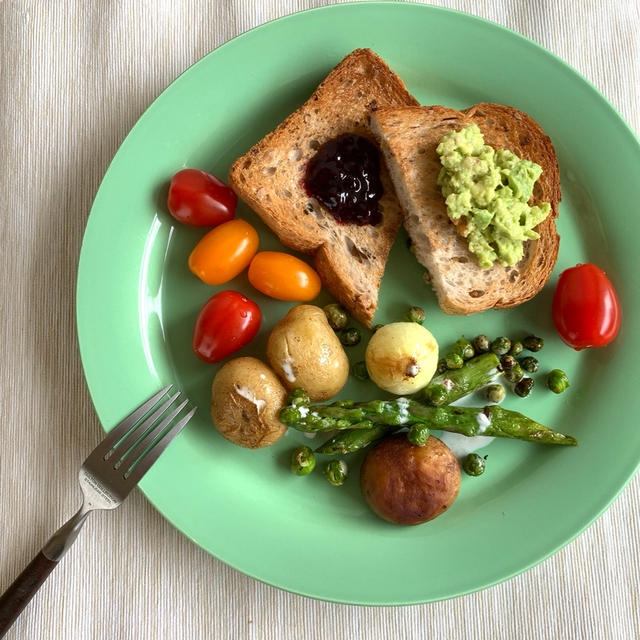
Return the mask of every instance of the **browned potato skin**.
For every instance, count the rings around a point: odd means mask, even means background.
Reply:
[[[214,425],[225,438],[240,446],[253,449],[270,446],[286,433],[287,427],[279,421],[278,416],[286,401],[286,391],[277,376],[266,364],[255,358],[249,357],[239,357],[229,361],[220,368],[215,377],[212,385],[211,414]],[[255,402],[238,393],[239,388],[246,395],[253,395]]]
[[[368,505],[380,517],[392,523],[403,525],[417,525],[435,518],[451,506],[458,494],[461,478],[459,463],[448,447],[432,435],[423,447],[411,444],[403,432],[386,438],[368,453],[361,467],[360,478],[361,491]]]
[[[312,401],[321,401],[329,399],[338,393],[346,383],[349,373],[349,361],[340,341],[331,328],[322,309],[313,305],[297,305],[291,309],[272,331],[267,342],[267,357],[271,366],[288,389],[303,388]],[[282,365],[288,361],[288,369]]]

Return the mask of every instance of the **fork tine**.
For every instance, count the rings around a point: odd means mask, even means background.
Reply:
[[[167,410],[180,395],[180,392],[176,392],[166,400],[144,419],[144,421],[139,423],[132,429],[109,451],[104,455],[103,459],[108,460],[113,457],[116,461],[122,460],[144,435],[152,428],[156,421],[160,419]]]
[[[171,389],[173,385],[168,385],[147,400],[130,414],[126,417],[115,427],[106,436],[91,453],[88,457],[98,456],[102,457],[116,445],[138,421],[146,415],[152,408],[156,406],[161,397]]]
[[[164,404],[161,411],[154,412],[154,415],[145,422],[147,429],[136,429],[138,432],[136,440],[130,440],[130,444],[127,448],[119,447],[114,458],[115,463],[113,468],[116,469],[122,466],[124,467],[123,472],[128,469],[142,456],[145,451],[158,436],[168,427],[171,422],[188,403],[188,399],[184,399],[178,406],[172,408],[170,412],[166,413],[169,408],[169,403]],[[177,394],[171,400],[171,405],[177,397],[181,394]],[[162,417],[162,421],[157,424],[154,424],[161,419]]]
[[[195,406],[194,408],[165,433],[160,438],[144,456],[137,463],[126,478],[128,483],[137,484],[167,447],[180,432],[198,410]]]

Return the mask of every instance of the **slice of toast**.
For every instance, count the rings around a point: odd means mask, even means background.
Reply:
[[[412,240],[412,247],[418,260],[427,269],[442,311],[451,314],[470,314],[492,308],[505,308],[515,306],[529,300],[540,291],[549,278],[557,257],[559,240],[555,224],[561,195],[558,165],[554,149],[549,138],[532,118],[512,107],[482,102],[461,112],[440,106],[383,109],[372,115],[371,126],[381,146],[405,215],[405,226]],[[526,242],[523,260],[513,267],[503,267],[497,263],[489,269],[480,269],[476,258],[468,249],[466,239],[460,236],[447,214],[445,200],[437,183],[441,165],[436,148],[442,136],[453,130],[457,131],[475,122],[484,136],[485,143],[497,149],[508,149],[520,157],[534,161],[544,169],[536,184],[529,204],[550,203],[552,212],[536,229],[541,238]]]
[[[383,222],[376,225],[341,224],[313,198],[306,194],[303,182],[307,162],[324,142],[346,133],[361,135],[375,142],[368,125],[368,116],[371,111],[383,107],[418,105],[417,101],[408,93],[403,82],[378,56],[368,49],[359,49],[352,52],[337,65],[305,103],[232,165],[229,176],[229,183],[239,197],[245,201],[277,235],[282,243],[289,248],[313,255],[314,264],[326,289],[359,321],[370,326],[377,306],[378,291],[390,249],[397,231],[402,222],[402,213],[386,168],[381,161],[381,176],[384,192],[379,204]]]

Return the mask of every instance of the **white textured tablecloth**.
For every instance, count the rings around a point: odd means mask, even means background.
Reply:
[[[103,435],[87,392],[76,345],[74,291],[81,239],[92,200],[113,153],[142,112],[172,79],[209,51],[252,26],[295,11],[327,3],[309,0],[130,1],[104,0],[3,1],[0,9],[0,593],[8,585],[49,536],[78,506],[77,467]],[[70,552],[10,632],[9,638],[83,639],[246,638],[256,639],[515,638],[640,639],[640,477],[636,477],[613,505],[590,529],[552,558],[515,579],[476,594],[432,605],[389,608],[339,606],[288,594],[241,575],[203,552],[166,523],[137,491],[118,511],[94,516]],[[619,110],[636,132],[640,131],[640,8],[637,0],[447,0],[434,2],[494,20],[531,38],[560,56],[595,84]]]

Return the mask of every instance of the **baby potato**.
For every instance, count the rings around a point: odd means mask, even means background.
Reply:
[[[436,371],[438,360],[438,345],[432,334],[424,327],[414,322],[398,322],[385,325],[376,331],[368,343],[365,355],[365,361],[370,378],[381,389],[400,395],[414,393],[428,384]]]
[[[325,313],[321,308],[311,305],[299,305],[292,308],[287,314],[274,328],[269,337],[267,344],[267,356],[269,363],[288,389],[303,388],[314,402],[328,399],[338,393],[346,383],[349,372],[349,364],[347,356],[338,338],[329,325]]]
[[[286,391],[275,374],[266,364],[255,358],[249,357],[239,357],[229,361],[220,368],[215,377],[212,385],[211,414],[214,425],[225,438],[240,446],[253,449],[269,446],[278,440],[288,428],[278,420],[278,415],[286,400]]]
[[[406,433],[399,433],[385,439],[368,453],[361,467],[360,478],[361,491],[369,507],[380,517],[390,522],[402,525],[414,525],[426,522],[438,516],[451,506],[458,494],[461,478],[460,466],[456,458],[447,446],[432,435],[424,446],[413,445],[408,441]]]

